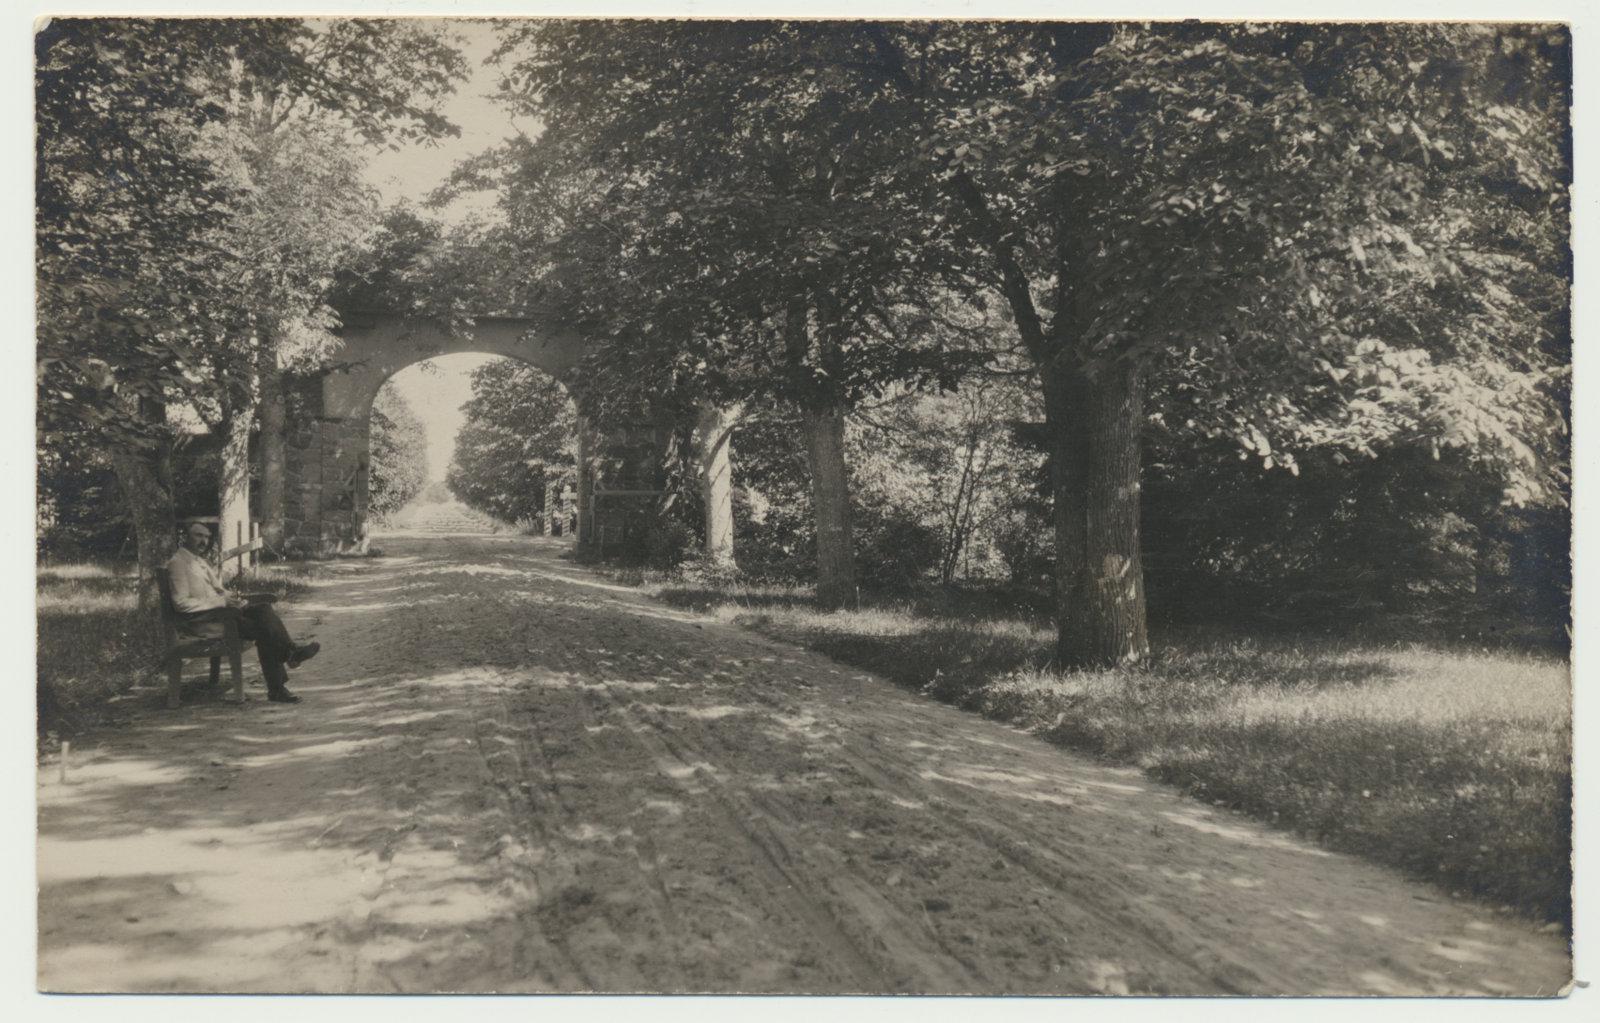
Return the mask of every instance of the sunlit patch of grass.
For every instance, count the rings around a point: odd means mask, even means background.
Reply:
[[[647,584],[655,595],[814,649],[936,698],[1031,729],[1047,739],[1143,770],[1202,799],[1235,808],[1320,842],[1549,919],[1570,923],[1571,716],[1569,671],[1560,659],[1501,650],[1450,649],[1420,644],[1385,646],[1323,638],[1305,643],[1283,638],[1210,642],[1189,633],[1138,670],[1060,673],[1049,667],[1054,631],[1024,616],[1005,618],[992,600],[968,615],[957,598],[940,604],[920,594],[850,611],[820,612],[812,606],[807,588],[776,584],[697,585],[661,577]]]
[[[242,593],[272,593],[280,599],[289,599],[310,593],[316,580],[326,572],[324,566],[318,562],[291,561],[270,563],[261,565],[231,581],[230,588]]]
[[[54,581],[74,579],[112,579],[117,577],[117,571],[110,564],[91,562],[64,563],[39,566],[37,576],[40,581]]]

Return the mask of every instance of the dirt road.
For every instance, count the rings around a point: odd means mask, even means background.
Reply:
[[[258,683],[246,707],[207,703],[167,713],[152,699],[126,727],[79,739],[66,785],[47,762],[39,777],[40,986],[51,991],[560,991],[1423,994],[1555,994],[1571,974],[1563,938],[1180,797],[1127,770],[1107,768],[799,649],[653,603],[561,560],[559,542],[498,536],[388,539],[386,558],[337,563],[313,595],[286,607],[292,628],[322,639],[326,651],[295,674],[300,706],[266,704]]]

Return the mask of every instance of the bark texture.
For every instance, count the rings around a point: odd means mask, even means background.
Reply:
[[[286,527],[286,433],[287,425],[284,377],[274,353],[265,345],[259,367],[260,399],[258,408],[259,434],[260,480],[259,506],[261,535],[271,550],[282,552],[284,544]]]
[[[856,601],[855,565],[847,467],[844,452],[844,408],[836,406],[803,410],[807,438],[817,545],[817,601],[822,608],[853,607]]]
[[[741,409],[707,405],[700,411],[696,436],[704,512],[704,557],[713,566],[731,569],[736,567],[732,494],[731,434],[740,414]]]
[[[1052,444],[1051,463],[1057,550],[1058,616],[1057,660],[1062,668],[1097,668],[1146,661],[1149,651],[1139,529],[1141,432],[1143,421],[1143,382],[1139,366],[1116,362],[1091,377],[1077,370],[1058,370],[1045,374],[1046,411]]]
[[[581,545],[591,544],[594,540],[593,501],[593,478],[592,463],[594,447],[593,427],[587,417],[579,415],[576,422],[577,444],[576,460],[577,542]]]
[[[169,448],[164,443],[148,450],[116,448],[110,451],[109,457],[134,528],[140,569],[139,604],[141,610],[154,614],[158,603],[154,570],[163,566],[176,550],[176,532],[171,477]]]
[[[796,298],[787,305],[785,323],[785,353],[794,393],[798,396],[806,435],[811,480],[817,552],[817,600],[824,609],[853,606],[857,599],[853,533],[850,510],[848,472],[844,452],[845,404],[836,391],[838,351],[830,343],[825,328],[813,338],[810,311],[804,299]],[[818,299],[818,319],[825,324],[835,305],[827,295]],[[819,380],[818,368],[828,375]]]
[[[228,423],[221,455],[221,471],[219,477],[219,524],[216,546],[218,553],[246,542],[251,538],[249,440],[252,416],[240,411]],[[242,558],[221,563],[221,573],[225,579],[237,574],[244,567]]]

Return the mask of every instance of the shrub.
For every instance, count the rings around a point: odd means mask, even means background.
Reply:
[[[649,567],[663,570],[675,568],[689,556],[696,546],[693,532],[687,525],[675,519],[668,518],[653,523],[646,533],[643,553],[645,562]]]
[[[919,580],[937,564],[941,551],[941,539],[937,531],[911,516],[896,514],[892,508],[875,515],[863,516],[856,533],[859,577],[866,583],[890,589],[904,589]]]

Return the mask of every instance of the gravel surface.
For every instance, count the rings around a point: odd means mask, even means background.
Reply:
[[[1571,977],[1566,938],[1179,796],[1130,770],[1101,766],[999,724],[931,702],[818,655],[661,605],[562,560],[563,541],[538,538],[412,535],[379,538],[386,557],[335,563],[310,596],[281,607],[296,635],[316,634],[324,652],[294,674],[301,705],[267,704],[257,676],[245,707],[202,701],[169,713],[152,688],[123,727],[77,738],[65,785],[52,761],[39,770],[40,987],[54,991],[515,992],[925,992],[1101,994],[1557,994]]]

